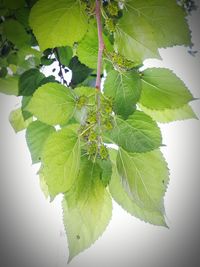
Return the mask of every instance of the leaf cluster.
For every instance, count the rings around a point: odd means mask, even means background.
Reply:
[[[10,114],[10,122],[16,132],[26,129],[26,141],[31,154],[32,164],[40,163],[39,174],[42,190],[51,201],[59,194],[63,194],[63,217],[69,244],[70,260],[97,240],[107,227],[112,213],[112,198],[128,212],[146,222],[161,226],[167,226],[165,220],[164,197],[169,179],[169,170],[160,149],[163,144],[158,122],[164,123],[179,120],[197,118],[189,104],[194,98],[184,83],[171,70],[163,68],[151,68],[140,70],[146,58],[160,58],[159,48],[180,45],[191,46],[190,30],[187,23],[185,10],[173,0],[145,0],[101,1],[101,9],[104,45],[102,75],[104,82],[102,91],[96,90],[95,83],[97,72],[98,50],[98,33],[95,15],[95,1],[53,0],[17,0],[0,1],[0,6],[1,17],[0,24],[0,92],[21,97],[21,107]]]

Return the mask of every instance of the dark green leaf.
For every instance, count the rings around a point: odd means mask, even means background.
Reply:
[[[69,68],[71,69],[72,73],[72,79],[70,83],[70,86],[75,87],[79,84],[83,82],[92,72],[92,69],[89,68],[85,65],[79,62],[78,57],[77,58],[76,56],[72,58],[69,64]]]
[[[67,66],[68,66],[73,55],[73,51],[71,47],[68,46],[64,47],[58,47],[57,49],[58,57],[57,55],[58,59],[62,65]]]
[[[42,80],[45,78],[44,74],[43,74],[37,69],[30,69],[22,74],[19,79],[19,95],[24,96],[31,96],[36,90],[40,85]]]
[[[18,47],[23,47],[29,44],[30,42],[30,37],[27,33],[22,25],[18,21],[13,19],[8,19],[10,20],[6,20],[3,24],[3,26],[4,34],[5,34],[7,39]]]

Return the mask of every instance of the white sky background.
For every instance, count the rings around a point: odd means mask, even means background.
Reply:
[[[171,174],[167,193],[165,199],[166,212],[168,217],[169,230],[144,223],[124,211],[114,203],[113,217],[106,231],[100,239],[90,248],[75,258],[69,266],[74,267],[113,267],[149,267],[200,266],[200,233],[199,229],[200,221],[200,162],[199,158],[200,144],[200,122],[196,120],[189,120],[162,125],[163,143],[167,145],[162,150],[168,162]],[[31,160],[25,140],[24,133],[15,134],[8,121],[8,117],[11,110],[17,107],[18,100],[14,97],[0,95],[0,102],[0,146],[1,156],[0,167],[1,171],[0,188],[0,266],[7,261],[4,267],[12,267],[16,266],[27,267],[63,267],[67,265],[67,242],[63,228],[61,204],[61,197],[56,198],[53,203],[49,203],[44,197],[41,191],[36,173],[38,169],[37,165],[31,166]],[[173,70],[185,83],[196,98],[200,98],[200,51],[194,58],[187,53],[187,48],[181,47],[176,47],[169,49],[162,49],[161,54],[163,61],[156,60],[144,62],[146,66],[164,66]],[[194,46],[193,50],[200,50],[199,24],[200,12],[194,12],[190,20]],[[200,118],[200,102],[196,101],[191,104],[198,117]]]

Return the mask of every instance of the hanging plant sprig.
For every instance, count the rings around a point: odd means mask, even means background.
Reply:
[[[69,254],[69,261],[78,254],[89,247],[102,235],[110,221],[112,214],[112,198],[132,215],[148,223],[166,227],[164,197],[169,179],[169,170],[160,149],[163,144],[161,132],[156,122],[167,123],[172,121],[196,118],[190,103],[194,98],[184,83],[171,70],[164,68],[147,68],[141,72],[140,68],[146,58],[160,58],[159,48],[181,45],[191,47],[191,35],[186,18],[186,6],[184,1],[152,0],[107,1],[93,0],[57,0],[55,5],[55,0],[39,0],[33,5],[24,5],[24,1],[3,1],[0,25],[0,51],[1,55],[0,66],[0,92],[20,97],[21,107],[11,112],[9,119],[15,131],[25,130],[27,143],[33,164],[39,163],[40,167],[38,172],[42,190],[47,198],[52,201],[58,195],[63,195],[63,220],[68,240]],[[64,71],[72,70],[72,81],[66,81]],[[18,10],[26,10],[30,16],[19,16]],[[55,70],[55,57],[58,62],[58,71]],[[102,85],[101,78],[106,71],[106,76]],[[46,66],[53,71],[45,72]],[[156,14],[155,20],[149,14]]]

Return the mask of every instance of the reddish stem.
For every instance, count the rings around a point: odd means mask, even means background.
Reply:
[[[101,2],[100,0],[96,0],[96,16],[98,32],[98,46],[99,44],[98,51],[98,55],[97,70],[96,87],[99,91],[101,88],[101,77],[102,59],[103,51],[105,46],[104,44],[102,32],[101,15]]]

